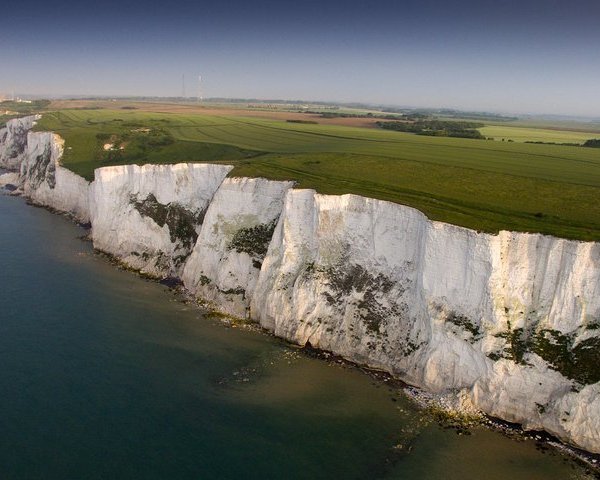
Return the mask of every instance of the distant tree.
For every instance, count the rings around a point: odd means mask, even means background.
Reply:
[[[585,147],[600,148],[600,139],[589,139],[591,140],[587,140],[583,145]]]

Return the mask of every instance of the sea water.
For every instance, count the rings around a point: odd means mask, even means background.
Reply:
[[[374,479],[569,479],[590,478],[580,466],[552,450],[541,452],[533,440],[518,441],[483,428],[471,429],[468,436],[440,427],[397,389],[339,362],[312,358],[297,348],[255,329],[236,328],[201,313],[165,287],[114,267],[78,237],[86,232],[63,217],[27,205],[22,198],[0,195],[0,479]]]

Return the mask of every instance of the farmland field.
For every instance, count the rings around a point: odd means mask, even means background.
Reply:
[[[478,129],[485,137],[491,137],[497,140],[512,140],[516,142],[524,142],[528,141],[537,142],[570,143],[575,143],[582,144],[587,140],[593,138],[600,138],[600,133],[592,133],[553,129],[531,128],[514,126],[499,125],[495,126],[487,126]]]
[[[56,131],[67,140],[63,165],[91,180],[94,168],[113,164],[130,163],[222,162],[236,165],[231,175],[260,176],[276,179],[294,179],[300,186],[331,194],[354,193],[413,206],[434,219],[489,232],[505,229],[538,232],[577,239],[600,241],[600,150],[591,148],[419,136],[406,133],[328,124],[286,123],[284,111],[278,119],[226,114],[171,113],[116,109],[80,110],[65,109],[45,114],[37,129]],[[105,145],[114,146],[107,151]]]

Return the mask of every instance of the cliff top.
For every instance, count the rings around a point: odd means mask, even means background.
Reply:
[[[192,161],[227,163],[235,166],[230,176],[260,176],[271,179],[296,181],[301,188],[313,188],[321,193],[334,194],[352,193],[408,205],[423,211],[429,218],[487,232],[506,230],[536,232],[580,240],[600,241],[600,149],[570,146],[422,136],[409,133],[328,124],[287,122],[283,119],[249,117],[213,111],[209,114],[152,112],[133,109],[100,109],[61,110],[45,114],[35,129],[56,131],[66,140],[63,165],[88,179],[92,179],[94,169],[102,166],[133,163],[175,163]]]

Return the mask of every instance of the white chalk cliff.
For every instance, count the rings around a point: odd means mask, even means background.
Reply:
[[[227,178],[220,186],[209,207],[199,236],[193,251],[185,266],[183,280],[185,287],[195,295],[221,311],[244,319],[249,316],[249,302],[274,230],[283,206],[283,201],[286,191],[293,186],[292,182],[272,181],[260,178]]]
[[[18,169],[26,154],[27,138],[28,133],[33,127],[39,116],[28,116],[26,117],[10,120],[6,124],[6,126],[0,129],[0,167],[12,170]]]
[[[8,121],[6,127],[0,130],[0,167],[19,172],[17,184],[23,192],[33,203],[51,208],[68,214],[83,223],[89,222],[89,182],[60,165],[60,160],[63,153],[63,140],[56,134],[49,132],[30,132],[39,116],[29,116]]]
[[[89,184],[86,180],[60,165],[64,142],[61,137],[50,132],[30,132],[27,137],[26,153],[20,167],[20,185],[25,195],[37,204],[49,207],[67,213],[82,223],[88,223],[90,219],[89,206]]]
[[[214,194],[233,166],[189,163],[172,165],[132,165],[98,168],[90,192],[92,235],[95,248],[111,254],[127,265],[149,275],[160,277],[166,276],[180,277],[185,263],[195,244],[207,209]]]
[[[387,371],[415,385],[434,392],[452,390],[468,394],[473,404],[484,412],[535,429],[544,429],[594,452],[600,448],[600,337],[600,244],[564,240],[542,235],[506,232],[494,236],[430,220],[413,208],[353,195],[334,196],[320,195],[311,190],[290,190],[250,304],[253,317],[277,335],[299,344],[305,343],[340,354],[346,358]]]
[[[250,318],[289,341],[325,349],[362,364],[386,370],[401,379],[435,393],[451,393],[491,415],[535,429],[543,429],[580,448],[600,453],[600,243],[567,240],[536,234],[505,232],[493,235],[428,220],[421,212],[405,206],[353,195],[332,196],[292,188],[291,183],[254,179],[225,178],[232,167],[196,164],[129,166],[99,168],[91,185],[59,165],[62,142],[50,133],[30,133],[19,165],[15,165],[13,152],[20,150],[6,132],[27,127],[33,120],[17,120],[4,134],[0,130],[0,159],[11,158],[0,165],[20,169],[20,184],[24,193],[35,201],[84,219],[88,208],[95,248],[108,252],[134,268],[159,277],[178,276],[193,294],[225,313]],[[10,135],[18,144],[24,136]]]

